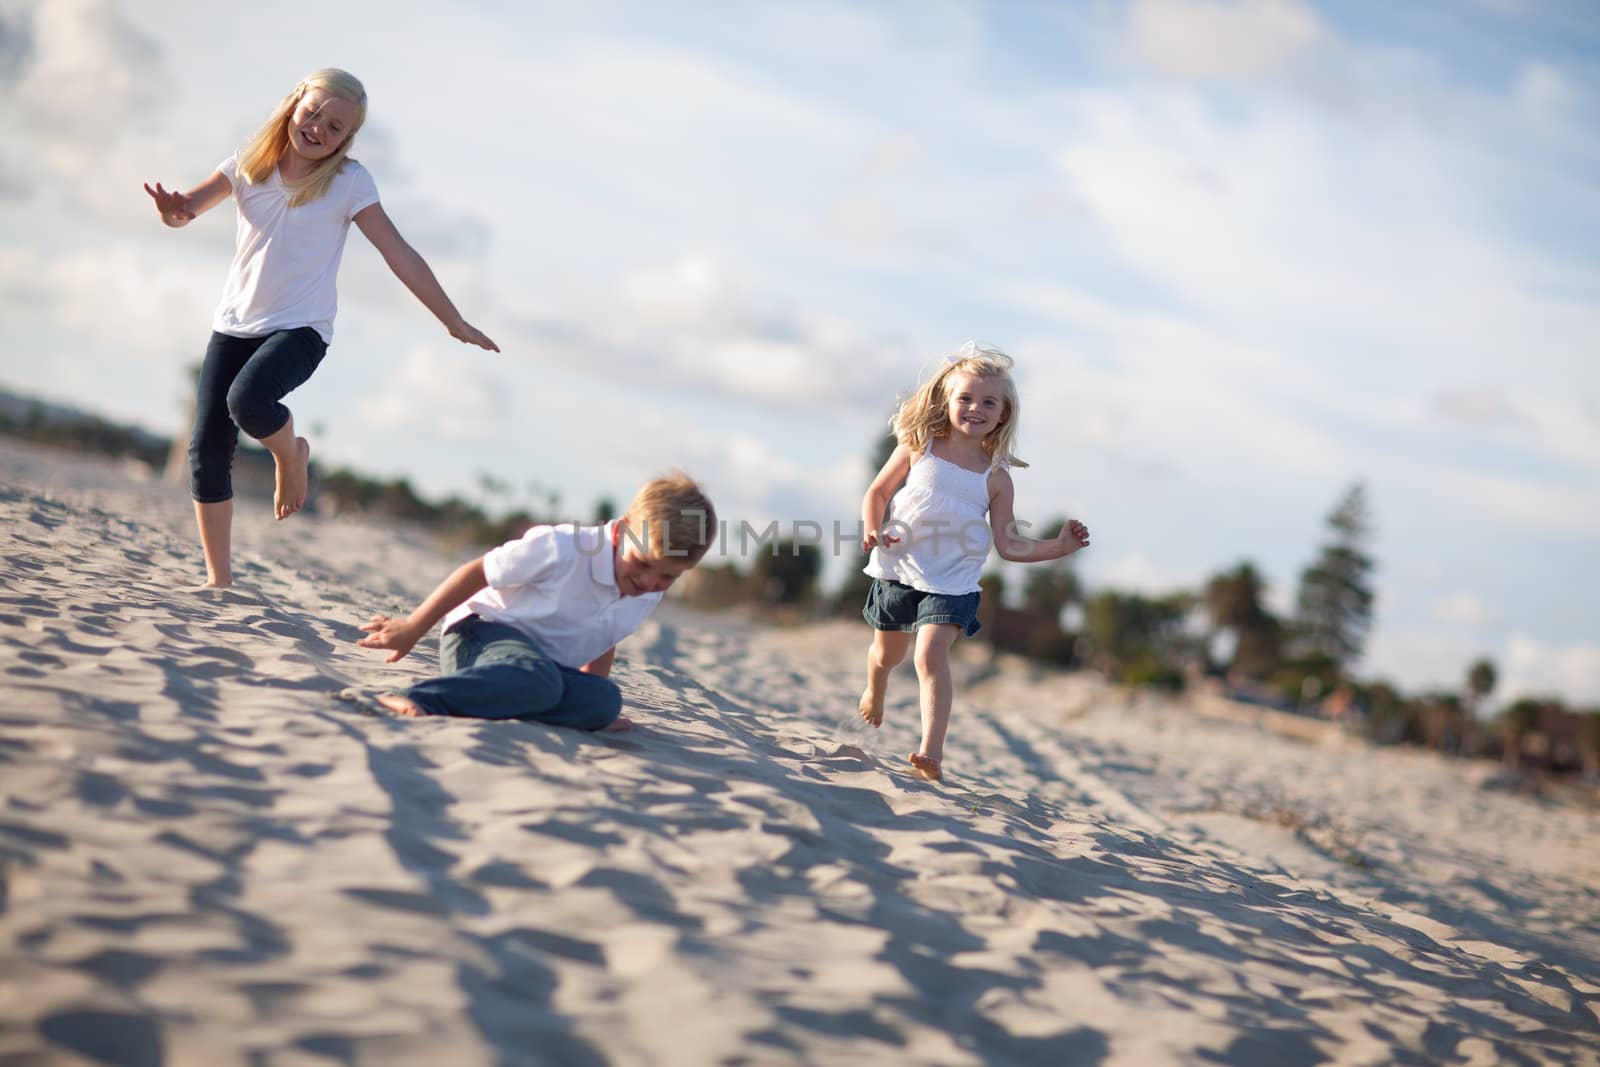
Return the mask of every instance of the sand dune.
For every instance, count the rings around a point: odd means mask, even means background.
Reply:
[[[669,606],[624,648],[617,674],[641,727],[626,735],[585,735],[528,725],[371,717],[331,694],[431,672],[436,641],[394,667],[353,644],[366,613],[406,608],[456,561],[411,532],[301,516],[273,524],[265,504],[240,505],[237,590],[201,593],[187,500],[116,467],[0,443],[0,673],[0,1063],[725,1064],[1600,1063],[1600,821],[1593,811],[1483,789],[1484,767],[1414,753],[1306,745],[1111,690],[1088,678],[965,659],[944,784],[922,783],[901,768],[915,737],[914,681],[897,674],[882,732],[853,721],[865,631],[849,622],[780,631]]]

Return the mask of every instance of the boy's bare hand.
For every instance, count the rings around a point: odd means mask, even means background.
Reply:
[[[153,189],[147,182],[144,186],[145,191],[151,196],[164,223],[170,227],[179,227],[197,217],[191,209],[191,198],[175,190],[167,190],[158,182]]]
[[[1089,546],[1089,540],[1090,536],[1088,528],[1078,520],[1070,520],[1063,528],[1057,539],[1060,544],[1067,549],[1068,554]]]
[[[384,615],[374,614],[369,621],[359,628],[370,635],[359,640],[357,644],[362,647],[392,650],[385,662],[395,662],[407,655],[421,635],[416,633],[408,620],[392,618]]]

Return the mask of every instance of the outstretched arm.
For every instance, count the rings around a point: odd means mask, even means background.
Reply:
[[[392,650],[385,662],[394,662],[404,657],[421,637],[430,631],[435,624],[453,609],[487,586],[483,557],[480,557],[460,567],[449,576],[405,619],[397,619],[377,614],[359,628],[370,635],[356,642],[363,647]]]
[[[991,473],[989,480],[990,499],[989,517],[996,550],[1002,559],[1015,562],[1043,562],[1061,558],[1089,546],[1089,532],[1086,526],[1077,520],[1067,522],[1058,536],[1048,540],[1036,540],[1020,535],[1014,515],[1014,484],[1007,470],[1000,468]]]
[[[894,493],[905,480],[912,464],[912,452],[905,444],[898,444],[867,490],[862,503],[863,551],[869,551],[881,542],[894,543],[899,539],[894,537],[884,537],[881,530],[887,507]]]
[[[450,300],[425,260],[407,243],[379,204],[375,202],[355,214],[354,221],[362,232],[380,253],[394,274],[440,321],[455,339],[495,352],[501,351],[493,341],[466,321]]]
[[[149,183],[144,183],[144,189],[152,198],[164,224],[173,228],[180,228],[227,198],[231,192],[231,186],[226,176],[215,170],[207,179],[186,193],[165,189],[158,181],[153,189]]]

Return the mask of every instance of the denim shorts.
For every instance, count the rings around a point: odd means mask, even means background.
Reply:
[[[924,592],[895,581],[874,578],[862,613],[865,620],[876,630],[893,631],[913,631],[923,624],[950,624],[962,627],[966,637],[976,634],[980,627],[977,616],[981,593],[977,592],[955,595]]]

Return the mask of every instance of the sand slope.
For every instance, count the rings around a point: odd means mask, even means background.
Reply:
[[[201,594],[187,500],[119,469],[0,443],[0,674],[0,1063],[734,1063],[1600,1063],[1600,825],[1593,813],[1481,789],[1482,769],[1415,754],[1310,747],[1109,692],[1089,679],[972,663],[953,724],[946,784],[921,783],[900,768],[915,735],[914,682],[897,675],[883,731],[869,734],[852,721],[865,632],[849,623],[780,631],[668,609],[625,647],[617,671],[642,728],[606,738],[525,725],[373,718],[331,698],[332,691],[431,671],[436,643],[394,668],[352,644],[366,612],[406,608],[457,561],[405,532],[302,517],[274,525],[264,505],[241,502],[239,591]]]

